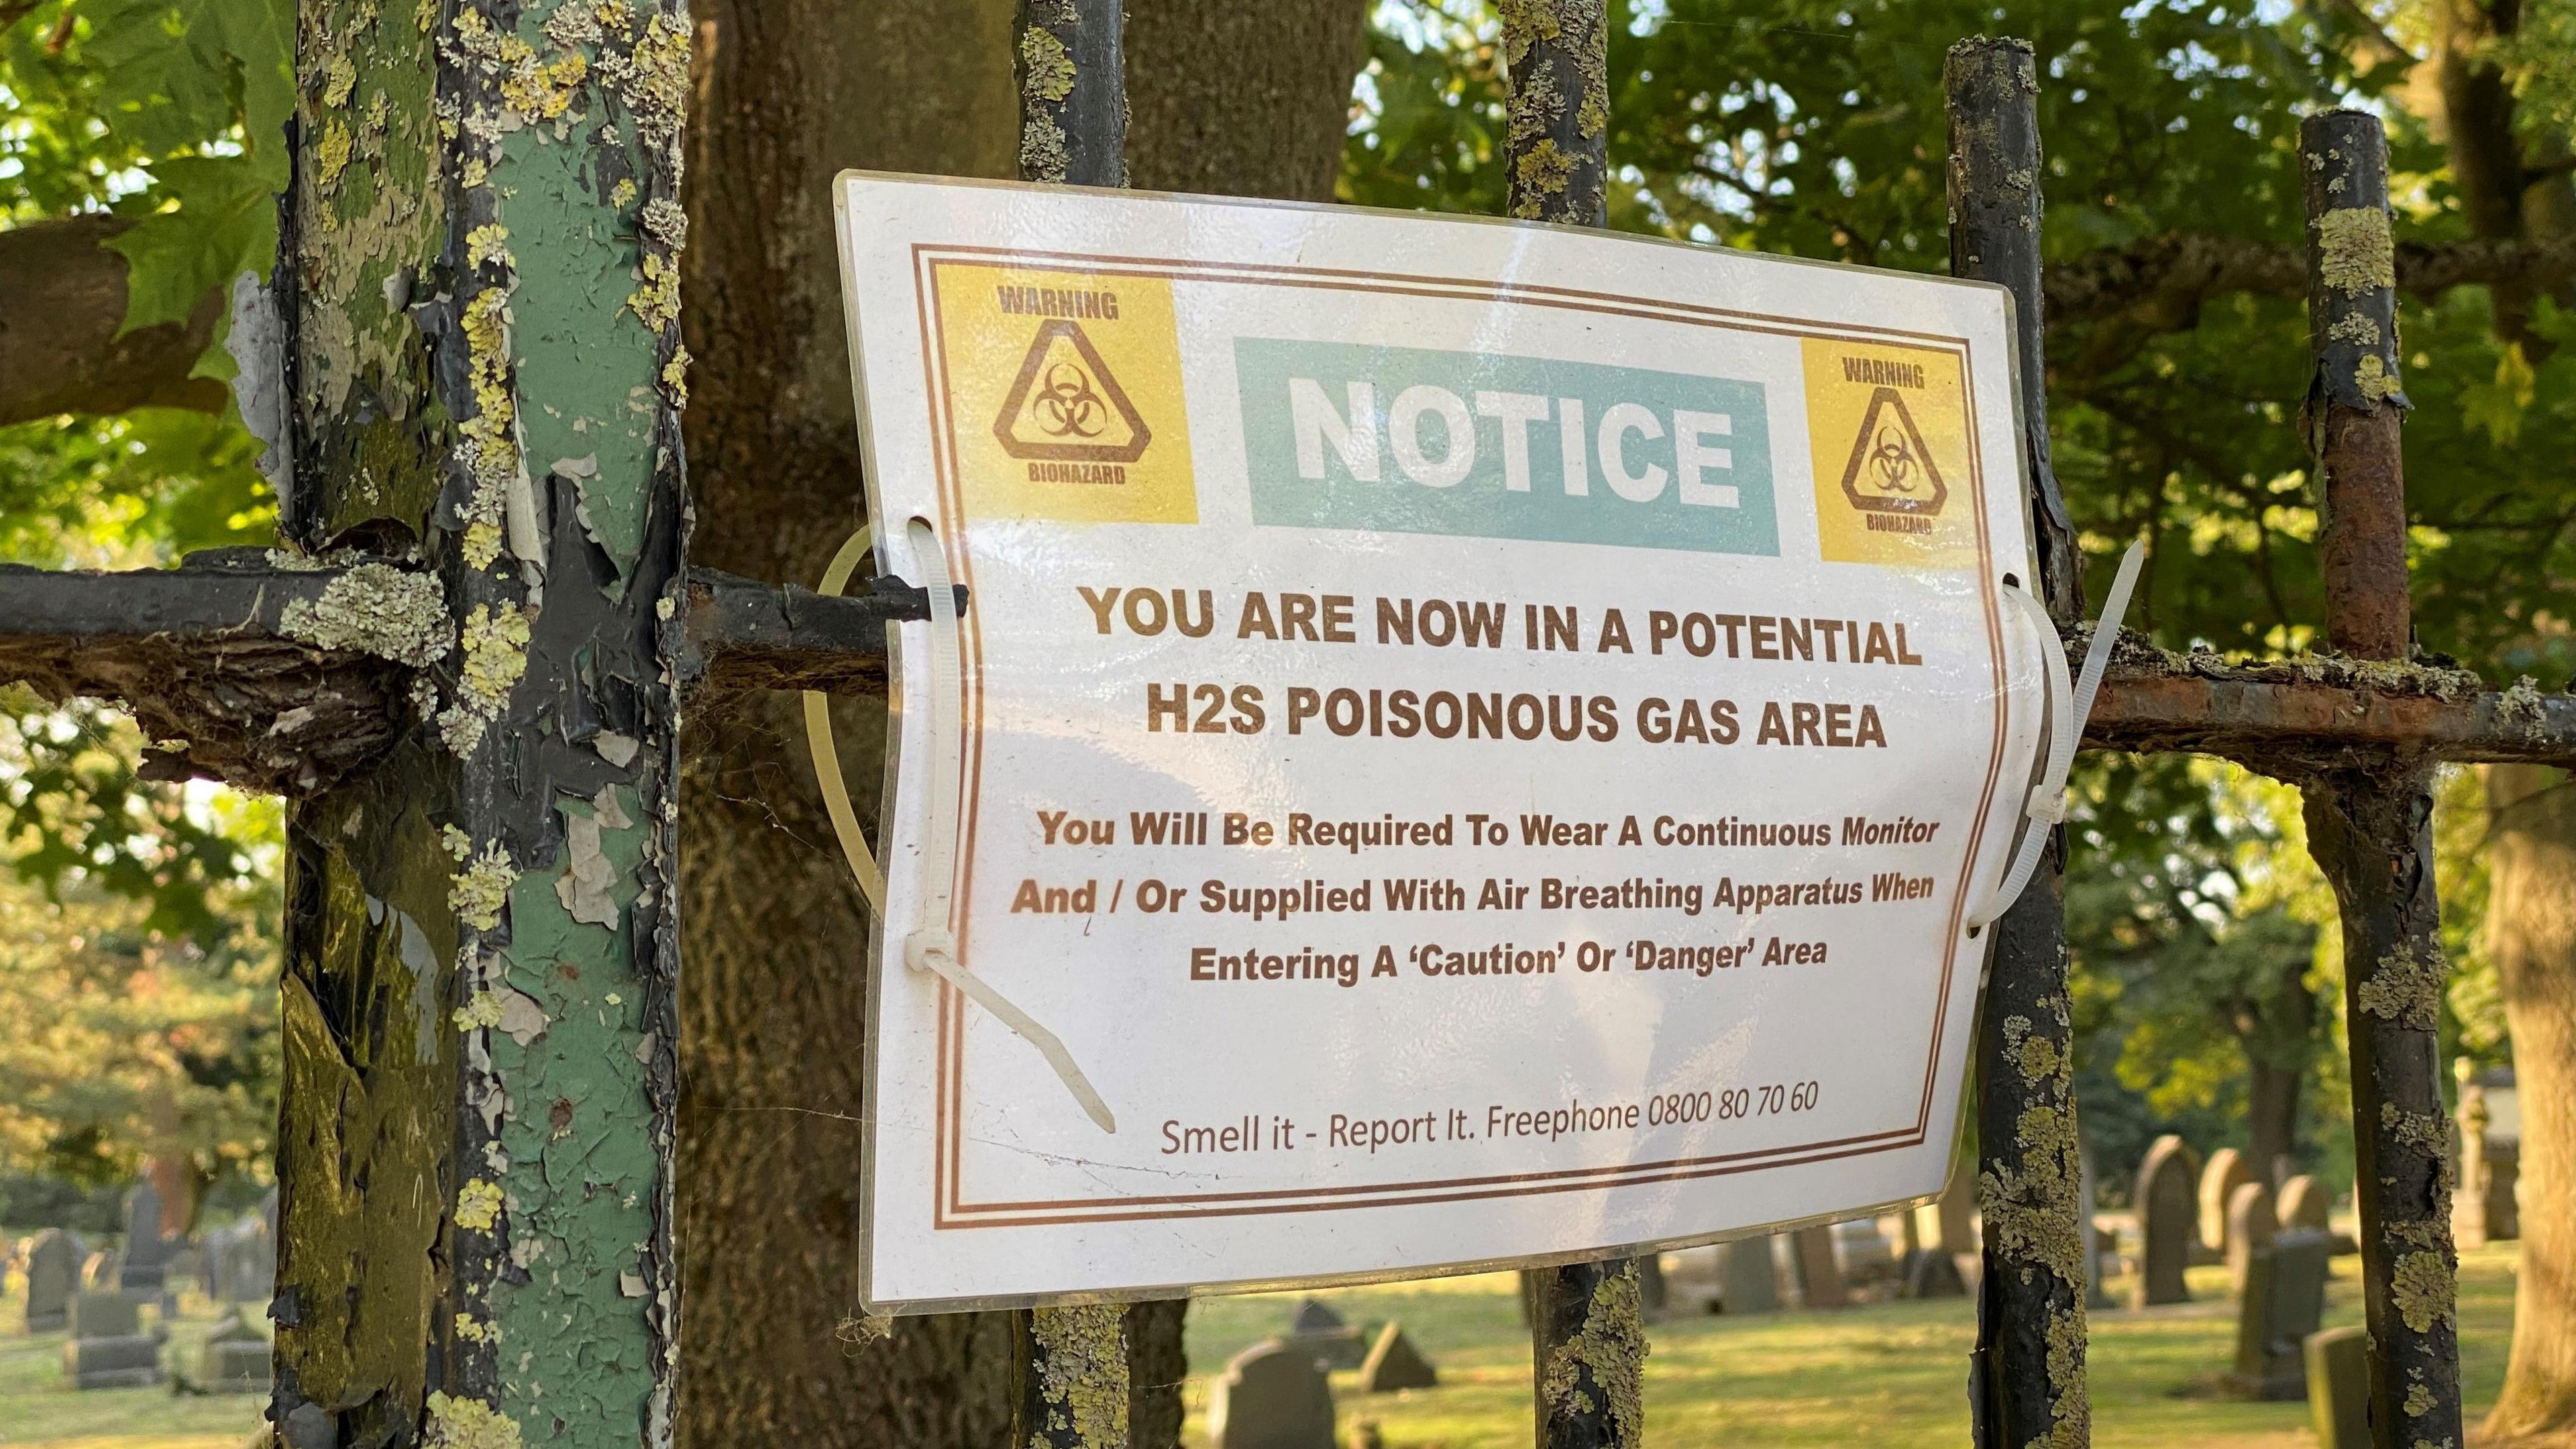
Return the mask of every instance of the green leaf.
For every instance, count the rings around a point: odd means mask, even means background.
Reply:
[[[209,293],[224,288],[246,269],[267,277],[276,252],[276,195],[260,167],[240,157],[179,157],[156,163],[152,170],[167,209],[150,214],[106,245],[126,256],[129,264],[129,304],[123,331],[186,319]]]

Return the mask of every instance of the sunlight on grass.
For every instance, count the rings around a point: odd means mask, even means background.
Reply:
[[[1673,1318],[1652,1325],[1647,1377],[1648,1441],[1664,1446],[1916,1446],[1951,1449],[1967,1443],[1966,1371],[1974,1334],[1974,1304],[1960,1301],[1875,1304],[1829,1314],[1788,1313],[1751,1319]],[[1531,1437],[1529,1348],[1508,1273],[1315,1294],[1363,1328],[1394,1318],[1440,1368],[1440,1387],[1385,1396],[1360,1396],[1352,1373],[1333,1376],[1343,1430],[1374,1420],[1390,1449],[1524,1449]],[[2223,1268],[2193,1271],[2194,1303],[2143,1311],[2116,1308],[2092,1315],[2093,1443],[2101,1449],[2293,1449],[2314,1444],[2305,1403],[2247,1403],[2210,1395],[2206,1385],[2231,1362],[2234,1325]],[[2461,1274],[2464,1368],[2472,1422],[2499,1389],[2510,1333],[2515,1252],[2509,1243],[2465,1254]],[[1207,1384],[1233,1353],[1284,1327],[1300,1293],[1200,1300],[1190,1314],[1189,1446],[1203,1449]],[[2358,1260],[2339,1258],[2327,1301],[2327,1326],[2360,1321]]]

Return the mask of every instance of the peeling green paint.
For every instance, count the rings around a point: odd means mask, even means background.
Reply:
[[[688,227],[677,196],[691,29],[677,0],[427,0],[391,21],[379,0],[299,0],[299,183],[288,242],[297,306],[297,458],[313,460],[313,494],[288,513],[296,542],[314,555],[349,541],[415,565],[438,612],[437,657],[410,692],[421,719],[387,766],[296,812],[292,869],[324,877],[290,933],[288,1097],[280,1117],[288,1247],[279,1286],[300,1327],[281,1326],[281,1413],[308,1402],[332,1417],[340,1442],[515,1449],[523,1440],[580,1449],[668,1445],[677,1302],[669,1248],[669,1158],[675,1087],[669,880],[674,803],[664,771],[676,703],[646,610],[672,586],[677,529],[647,527],[679,509],[676,406],[687,385],[676,278]],[[582,463],[532,480],[529,458]]]

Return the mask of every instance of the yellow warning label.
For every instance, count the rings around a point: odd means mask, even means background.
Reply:
[[[1196,522],[1196,503],[1170,285],[1165,279],[1076,272],[947,264],[937,268],[938,329],[948,410],[966,508],[971,515],[1104,522]]]
[[[1969,424],[1960,361],[1952,352],[1809,338],[1803,342],[1809,432],[1822,558],[1834,561],[1942,568],[1974,565],[1977,493],[1970,475]]]

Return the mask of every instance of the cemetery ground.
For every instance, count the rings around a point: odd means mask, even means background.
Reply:
[[[1649,1325],[1647,1443],[1671,1449],[1961,1449],[1969,1440],[1964,1378],[1975,1331],[1972,1298],[1868,1304],[1835,1311],[1664,1318]],[[1439,1388],[1361,1396],[1349,1371],[1332,1375],[1341,1437],[1373,1420],[1387,1449],[1525,1449],[1531,1439],[1530,1337],[1518,1318],[1516,1279],[1504,1273],[1349,1290],[1196,1300],[1190,1309],[1187,1449],[1203,1449],[1207,1385],[1232,1354],[1284,1328],[1300,1298],[1313,1295],[1368,1332],[1394,1318],[1439,1370]],[[2306,1403],[2246,1403],[2221,1396],[2216,1384],[2233,1353],[2234,1307],[2223,1265],[2190,1270],[2194,1302],[2145,1310],[2095,1310],[2091,1316],[2092,1443],[2099,1449],[2296,1449],[2315,1444]],[[2462,1376],[2471,1423],[2483,1416],[2502,1384],[2512,1320],[2516,1244],[2504,1243],[2461,1253]],[[2362,1313],[2358,1258],[2336,1258],[2324,1326],[2359,1325]],[[2107,1284],[2115,1300],[2125,1304],[2133,1277]]]
[[[73,1391],[64,1384],[63,1359],[68,1332],[25,1332],[25,1280],[13,1272],[0,1290],[0,1449],[236,1449],[259,1425],[265,1394],[202,1394],[175,1392],[170,1382],[150,1387]],[[189,1287],[182,1290],[162,1362],[193,1377],[200,1345],[225,1310]]]
[[[1971,1299],[1866,1304],[1834,1312],[1667,1318],[1652,1324],[1648,1377],[1651,1441],[1671,1449],[1857,1446],[1957,1447],[1966,1441],[1964,1366],[1974,1333]],[[1522,1449],[1529,1441],[1529,1347],[1509,1273],[1317,1293],[1352,1323],[1369,1328],[1393,1318],[1437,1364],[1443,1383],[1433,1389],[1364,1397],[1348,1372],[1334,1374],[1341,1434],[1372,1420],[1390,1449]],[[2225,1268],[2192,1269],[2193,1303],[2144,1311],[2112,1309],[2092,1315],[2094,1443],[2104,1449],[2289,1449],[2312,1444],[2305,1403],[2246,1403],[2218,1396],[2214,1382],[2231,1357],[2233,1322]],[[63,1334],[23,1332],[23,1281],[14,1275],[0,1291],[0,1449],[235,1449],[259,1423],[259,1397],[180,1395],[167,1386],[74,1393],[61,1383]],[[2473,1422],[2501,1384],[2512,1316],[2516,1244],[2505,1243],[2462,1253],[2463,1377]],[[1189,1447],[1202,1449],[1207,1382],[1233,1353],[1284,1327],[1301,1293],[1197,1300],[1190,1313]],[[192,1291],[183,1295],[167,1363],[187,1365],[218,1310]],[[2341,1257],[2328,1290],[2327,1326],[2360,1322],[2358,1263]],[[2129,1279],[2108,1285],[2124,1302]]]

